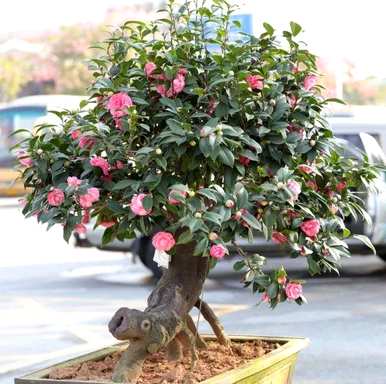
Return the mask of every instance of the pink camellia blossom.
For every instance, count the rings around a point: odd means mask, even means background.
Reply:
[[[147,77],[150,78],[152,74],[156,69],[157,67],[155,63],[151,62],[147,62],[144,67],[144,71]]]
[[[288,242],[288,238],[282,233],[277,231],[273,231],[272,236],[272,241],[277,244],[284,244]]]
[[[177,74],[185,77],[188,73],[188,70],[185,68],[179,68],[178,72],[177,73]]]
[[[106,176],[110,175],[109,174],[110,166],[107,160],[99,156],[95,156],[97,157],[93,157],[90,161],[90,164],[95,167],[97,167],[101,169],[103,174]]]
[[[335,193],[331,188],[327,187],[324,191],[326,195],[327,195],[329,199],[332,199],[335,195]]]
[[[96,141],[96,140],[94,137],[85,135],[86,136],[81,136],[79,140],[79,147],[83,149],[90,149],[95,145]]]
[[[47,198],[49,205],[54,206],[60,206],[64,201],[65,197],[64,193],[61,189],[57,188],[54,188],[53,190],[48,193]]]
[[[311,174],[315,172],[315,168],[306,164],[300,164],[298,167],[298,169],[302,172],[306,174]]]
[[[310,180],[306,182],[307,187],[308,187],[313,190],[316,191],[318,190],[318,186],[315,180]]]
[[[264,85],[264,78],[258,75],[248,75],[246,78],[246,80],[249,86],[252,90],[259,90],[263,89]]]
[[[169,204],[174,205],[178,205],[182,203],[179,200],[175,199],[171,196],[171,192],[172,193],[176,194],[182,197],[186,197],[187,196],[187,192],[185,191],[175,190],[171,190],[169,195],[168,200]]]
[[[269,303],[270,302],[270,298],[267,292],[263,292],[261,297],[261,301],[265,303]]]
[[[289,96],[288,97],[288,103],[293,110],[296,107],[298,99],[297,98],[295,95],[291,95]]]
[[[227,248],[222,245],[223,244],[219,244],[217,245],[215,244],[211,246],[210,251],[210,256],[217,259],[222,259],[225,255],[229,253]]]
[[[118,92],[120,93],[113,94],[109,99],[108,104],[107,102],[107,107],[114,118],[119,118],[125,115],[127,115],[127,108],[132,106],[133,102],[129,95],[123,92]]]
[[[152,239],[152,244],[156,250],[162,251],[166,251],[166,252],[173,248],[176,242],[172,234],[168,232],[167,232],[162,231],[155,234]]]
[[[98,201],[100,196],[99,189],[94,187],[92,187],[87,190],[87,194],[91,197],[92,201],[94,202]]]
[[[301,187],[299,183],[294,180],[291,179],[287,181],[287,187],[291,192],[293,196],[293,200],[297,200],[299,195],[301,192]]]
[[[67,178],[67,182],[68,186],[73,187],[77,187],[81,185],[82,181],[76,177],[74,176]]]
[[[289,209],[288,211],[287,209],[287,215],[290,219],[294,219],[300,217],[300,213],[297,212],[293,210]]]
[[[176,95],[182,92],[185,86],[185,77],[182,75],[178,74],[174,80],[173,79],[172,87],[174,95]]]
[[[151,209],[145,209],[143,206],[143,199],[148,195],[144,193],[139,193],[141,194],[136,194],[132,197],[131,201],[130,206],[131,211],[136,215],[141,216],[145,216],[150,214],[151,213]]]
[[[304,89],[308,91],[312,89],[317,83],[317,79],[318,80],[316,75],[307,75],[304,80],[303,85]]]
[[[73,130],[70,135],[72,136],[70,137],[74,140],[77,140],[79,137],[81,133],[81,131],[77,129],[75,130]]]
[[[340,181],[336,186],[336,190],[339,192],[341,192],[345,189],[347,188],[347,183],[344,181]]]
[[[159,95],[163,97],[166,97],[167,91],[164,85],[163,84],[159,84],[157,85],[156,86],[156,90]]]
[[[315,219],[311,219],[303,222],[300,226],[301,231],[307,236],[309,237],[313,237],[317,235],[319,233],[320,229],[320,224],[319,220]]]
[[[99,225],[105,228],[109,228],[115,225],[117,223],[114,221],[103,221],[102,223],[101,221]]]
[[[124,164],[122,161],[118,160],[117,159],[116,166],[115,164],[116,169],[121,170],[123,169],[125,165]]]
[[[239,158],[240,165],[241,164],[245,166],[248,166],[250,164],[251,160],[248,158],[244,156],[240,155]]]
[[[84,224],[76,224],[74,228],[74,231],[78,234],[85,234],[87,232],[87,228],[86,227]]]
[[[88,224],[90,221],[90,212],[86,209],[83,213],[82,220],[82,224]]]
[[[293,282],[289,282],[286,286],[285,288],[285,292],[288,300],[295,300],[299,298],[302,294],[302,285],[298,283]]]
[[[97,188],[93,187],[88,189],[86,194],[79,196],[79,203],[80,205],[83,209],[87,209],[91,207],[93,203],[99,200],[99,195],[100,197],[99,191]]]
[[[19,153],[18,151],[17,157],[19,161],[20,164],[25,167],[30,167],[33,165],[33,161],[26,152],[22,151],[20,151]]]
[[[285,285],[287,281],[287,280],[286,276],[279,276],[277,280],[278,284],[283,285]]]

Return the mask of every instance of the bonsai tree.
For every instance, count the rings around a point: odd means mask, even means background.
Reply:
[[[286,301],[303,304],[302,282],[292,280],[283,268],[267,273],[263,272],[264,256],[246,253],[237,246],[237,237],[248,237],[252,242],[256,232],[261,232],[267,240],[286,245],[292,258],[302,257],[312,275],[337,270],[340,258],[350,256],[344,239],[351,235],[344,222],[346,216],[367,216],[356,192],[376,177],[376,171],[366,162],[342,157],[323,115],[323,109],[328,102],[321,95],[314,55],[294,40],[302,28],[294,22],[283,34],[285,43],[279,44],[272,26],[264,24],[265,31],[258,37],[240,33],[236,39],[230,39],[230,29],[241,27],[230,19],[235,8],[226,0],[186,1],[180,6],[169,0],[165,17],[149,24],[137,21],[128,21],[99,46],[103,54],[91,62],[94,80],[89,89],[90,99],[81,103],[79,111],[55,112],[62,122],[57,126],[41,125],[19,145],[24,182],[29,191],[23,212],[27,216],[36,216],[38,222],[63,225],[64,237],[67,242],[73,232],[84,233],[91,216],[97,225],[104,227],[103,243],[145,235],[152,236],[156,260],[163,268],[163,275],[149,297],[146,311],[124,308],[119,309],[109,323],[109,330],[118,340],[131,340],[113,374],[114,382],[135,382],[140,374],[143,360],[152,353],[166,346],[170,359],[179,361],[184,346],[190,346],[193,365],[196,358],[196,348],[205,346],[189,313],[195,305],[212,327],[220,343],[228,345],[229,341],[213,311],[200,297],[208,271],[231,252],[241,255],[234,269],[246,271],[242,283],[272,307]]]

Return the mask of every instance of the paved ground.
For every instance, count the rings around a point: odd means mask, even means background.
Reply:
[[[12,383],[13,377],[43,366],[114,342],[107,332],[106,324],[113,312],[120,306],[143,307],[153,283],[141,265],[128,263],[130,256],[75,248],[62,242],[60,230],[47,232],[30,221],[23,220],[14,207],[5,207],[5,200],[0,200],[0,384]],[[272,311],[262,305],[256,306],[256,298],[240,286],[238,279],[231,271],[231,263],[222,263],[208,282],[204,294],[206,300],[214,306],[229,333],[272,335],[296,335],[311,338],[311,345],[300,357],[295,384],[386,384],[386,265],[375,257],[365,257],[355,257],[345,266],[342,278],[338,279],[330,277],[307,280],[305,291],[310,304],[301,307],[285,304]],[[307,278],[300,261],[291,261],[293,276]],[[289,262],[278,257],[272,263],[279,264]],[[202,323],[201,330],[209,329]]]

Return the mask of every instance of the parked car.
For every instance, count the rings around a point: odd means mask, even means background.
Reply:
[[[75,109],[79,107],[79,103],[84,97],[72,95],[39,95],[20,98],[0,106],[0,196],[22,196],[25,192],[24,188],[21,182],[16,181],[18,174],[14,168],[15,162],[15,157],[11,154],[10,149],[17,138],[9,136],[15,131],[21,129],[32,130],[37,123],[47,122],[51,122],[55,123],[56,116],[48,113],[51,110]]]
[[[359,157],[361,152],[365,152],[373,164],[386,166],[386,157],[380,143],[385,143],[386,124],[365,125],[370,134],[362,133],[359,129],[360,125],[351,114],[340,117],[333,117],[329,119],[332,128],[335,134],[343,143],[348,156]],[[386,261],[386,184],[385,175],[382,173],[376,182],[379,193],[368,193],[365,199],[366,209],[373,221],[371,225],[361,222],[354,222],[348,223],[353,233],[367,235],[376,247],[379,256]],[[101,245],[104,228],[98,227],[94,230],[94,223],[90,223],[85,235],[77,235],[76,244],[80,246],[92,246],[101,249],[123,252],[131,251],[137,255],[145,266],[149,268],[155,276],[160,276],[160,271],[157,265],[153,260],[154,250],[149,237],[143,237],[138,239],[121,241],[116,240],[105,246]],[[248,240],[240,239],[237,244],[247,251],[256,252],[261,252],[265,254],[281,254],[279,246],[260,237],[256,237],[254,243],[249,243]],[[359,240],[348,240],[352,253],[368,253],[368,249]]]

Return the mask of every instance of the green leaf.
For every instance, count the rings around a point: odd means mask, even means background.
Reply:
[[[119,182],[115,183],[112,189],[114,191],[125,189],[131,185],[132,184],[132,180],[128,179],[124,179],[126,180],[120,180]]]
[[[207,250],[209,243],[209,239],[206,237],[205,237],[201,239],[197,244],[194,251],[194,256],[204,256],[204,255]]]
[[[244,211],[242,215],[242,219],[249,225],[253,228],[257,230],[261,231],[262,227],[261,228],[261,223],[248,211]]]
[[[274,28],[269,24],[265,22],[264,21],[263,26],[268,34],[272,36],[274,32]]]
[[[227,148],[226,147],[222,147],[219,152],[219,157],[222,163],[230,167],[233,167],[234,163],[234,156],[232,152]]]
[[[293,36],[297,36],[302,30],[301,26],[295,22],[292,22],[291,20],[290,25],[291,31]]]
[[[208,188],[202,188],[197,191],[197,193],[209,199],[209,200],[213,200],[216,204],[217,202],[217,198],[215,193]]]
[[[146,210],[151,210],[153,207],[153,199],[152,195],[148,194],[144,197],[144,198],[142,202],[143,206]]]
[[[193,236],[191,231],[189,230],[187,230],[183,232],[178,238],[177,244],[186,244],[192,241]]]
[[[352,237],[364,243],[368,248],[372,250],[373,254],[376,255],[376,250],[370,239],[367,236],[363,235],[356,234],[352,236]]]

